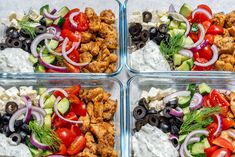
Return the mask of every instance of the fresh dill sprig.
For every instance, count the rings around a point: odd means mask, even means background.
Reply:
[[[35,27],[33,27],[31,26],[32,22],[30,22],[29,18],[26,14],[21,21],[20,19],[18,22],[18,23],[21,29],[22,29],[28,32],[31,38],[37,37],[36,36],[36,31]]]
[[[39,124],[35,121],[30,121],[29,125],[29,129],[34,133],[37,139],[44,144],[47,145],[54,151],[58,150],[61,142],[60,138],[56,135],[56,133],[50,128],[48,128],[38,125]]]

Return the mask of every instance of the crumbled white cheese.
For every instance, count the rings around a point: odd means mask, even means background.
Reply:
[[[141,98],[145,98],[147,101],[148,97],[148,92],[144,90],[143,92],[142,90],[141,97]]]
[[[150,100],[154,100],[158,99],[158,95],[160,91],[160,89],[157,89],[153,87],[149,90],[148,95],[148,99]]]

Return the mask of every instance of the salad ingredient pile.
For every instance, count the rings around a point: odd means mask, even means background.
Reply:
[[[143,51],[147,59],[153,57],[152,53],[146,52],[143,50],[151,49],[152,45],[147,44],[152,41],[159,46],[158,50],[162,53],[153,53],[158,58],[162,58],[163,55],[167,60],[172,70],[181,71],[210,71],[215,70],[230,71],[234,71],[234,30],[235,30],[233,21],[234,11],[226,15],[222,13],[213,13],[210,7],[204,4],[201,4],[194,8],[185,3],[183,4],[178,13],[172,4],[167,12],[154,11],[134,12],[129,19],[129,34],[130,44],[129,49],[131,53],[129,56],[130,60],[129,65],[135,70],[151,72],[152,71],[161,71],[158,69],[150,69],[148,64],[158,66],[159,61],[151,60],[151,61],[143,59],[146,64],[146,68],[140,69],[137,61],[140,59],[137,54]],[[165,64],[162,66],[166,67],[169,65]]]
[[[170,88],[163,90],[152,87],[149,92],[143,91],[137,106],[133,110],[133,116],[135,120],[135,126],[133,130],[132,141],[133,156],[138,156],[139,149],[153,157],[159,156],[164,157],[170,156],[193,157],[216,157],[223,156],[230,157],[235,154],[234,137],[233,135],[235,131],[233,128],[235,124],[234,118],[235,92],[233,91],[222,89],[214,89],[205,83],[199,84],[188,84],[185,90],[179,91]],[[159,137],[153,132],[148,132],[148,130],[158,130],[166,136],[168,136],[167,140],[161,142],[161,147],[158,148],[160,138],[155,140],[151,139]],[[167,149],[166,153],[161,154],[167,146]],[[179,150],[174,153],[169,153],[175,151],[173,150]],[[141,149],[139,146],[141,142]]]
[[[41,7],[39,11],[35,10],[31,10],[25,15],[21,16],[16,13],[12,13],[3,23],[7,26],[5,33],[6,34],[5,41],[0,44],[0,51],[5,54],[6,52],[1,50],[14,51],[17,49],[23,49],[25,52],[23,56],[32,62],[35,72],[53,72],[57,73],[64,72],[68,72],[77,73],[82,72],[89,73],[87,72],[96,73],[111,73],[115,71],[118,58],[116,54],[115,55],[118,46],[117,35],[117,31],[115,25],[115,14],[110,10],[103,10],[98,16],[92,8],[86,8],[83,13],[79,8],[70,9],[66,6],[57,11],[57,9],[51,9],[48,4]],[[3,63],[10,66],[9,60],[5,59]],[[12,71],[8,69],[5,69],[6,72]],[[25,72],[31,72],[32,68]],[[27,52],[31,54],[28,58]]]
[[[72,156],[76,155],[81,157],[90,156],[107,156],[114,157],[118,156],[117,152],[114,150],[115,140],[115,130],[113,122],[113,118],[117,107],[117,101],[110,99],[111,95],[102,88],[81,89],[80,85],[76,85],[68,88],[39,88],[35,90],[31,87],[20,87],[19,90],[15,87],[6,90],[1,87],[1,124],[0,135],[6,136],[0,146],[0,155],[9,155],[9,150],[6,152],[6,146],[10,144],[9,149],[13,149],[12,150],[10,155],[17,156],[25,156],[27,154],[34,157],[39,156],[51,156],[55,155],[68,156]],[[26,152],[20,152],[21,147]]]

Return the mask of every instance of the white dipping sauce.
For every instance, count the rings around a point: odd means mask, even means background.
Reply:
[[[140,131],[135,133],[132,137],[132,147],[134,155],[132,156],[137,157],[144,157],[142,156],[149,157],[179,157],[179,154],[175,147],[173,146],[169,140],[169,139],[168,135],[164,133],[159,129],[148,124],[144,126],[143,126]]]
[[[150,72],[157,71],[170,71],[171,69],[169,64],[165,58],[161,53],[158,45],[153,42],[154,41],[148,41],[144,47],[131,53],[129,57],[130,61],[131,68],[140,71]]]
[[[0,51],[0,72],[34,72],[34,69],[32,64],[28,59],[30,55],[29,54],[29,53],[19,48],[7,48],[7,49]]]

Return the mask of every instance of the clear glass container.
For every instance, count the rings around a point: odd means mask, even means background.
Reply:
[[[129,49],[131,44],[131,41],[129,37],[129,32],[128,30],[129,26],[130,18],[133,13],[134,12],[138,11],[142,12],[148,10],[156,10],[161,12],[164,11],[168,11],[170,4],[173,4],[176,10],[179,11],[180,8],[185,2],[194,8],[196,8],[197,5],[202,4],[207,4],[212,10],[215,13],[221,12],[228,13],[234,10],[234,9],[235,5],[233,0],[222,1],[222,0],[217,1],[211,0],[190,0],[192,1],[185,0],[181,0],[177,1],[173,0],[164,0],[160,1],[152,0],[125,0],[123,8],[124,22],[124,52],[123,54],[125,62],[126,67],[128,68],[129,72],[136,74],[154,74],[152,73],[158,74],[175,73],[171,75],[187,75],[190,73],[187,71],[156,71],[150,72],[140,71],[131,66],[130,60],[130,56],[131,50]],[[229,75],[234,72],[224,71],[192,71],[191,70],[190,75]]]
[[[115,149],[118,153],[118,157],[124,157],[123,147],[123,143],[124,121],[123,100],[123,87],[122,83],[118,80],[114,78],[102,78],[92,79],[85,77],[78,78],[74,77],[73,78],[69,77],[53,78],[49,77],[47,78],[20,78],[22,79],[16,78],[18,79],[12,78],[0,78],[0,84],[3,88],[7,89],[11,87],[30,86],[34,86],[34,89],[41,87],[51,88],[52,87],[57,87],[61,88],[68,87],[74,85],[80,84],[82,89],[83,88],[92,88],[101,87],[111,94],[111,99],[119,101],[118,102],[118,104],[116,113],[114,117],[115,133]]]
[[[112,76],[116,75],[121,71],[122,67],[122,45],[123,47],[122,40],[122,33],[123,29],[122,16],[122,5],[120,1],[118,0],[98,0],[100,1],[94,0],[68,0],[70,1],[62,0],[20,0],[22,1],[16,0],[8,0],[6,1],[2,1],[0,7],[0,20],[2,20],[2,18],[7,18],[11,12],[22,13],[28,12],[30,9],[34,9],[38,10],[43,6],[47,4],[52,8],[60,9],[61,8],[65,6],[66,6],[71,9],[76,8],[78,8],[83,11],[86,7],[90,7],[94,9],[97,14],[106,9],[111,9],[114,13],[116,17],[116,25],[118,40],[118,48],[115,53],[117,54],[118,58],[117,64],[116,67],[116,71],[110,74],[104,73],[79,73],[79,75],[95,75]],[[5,35],[5,31],[6,27],[0,22],[0,43],[1,41]],[[25,74],[26,75],[35,75],[40,76],[47,75],[49,74],[41,73],[17,73],[17,75]],[[15,74],[9,72],[4,74],[11,75],[15,75]],[[55,74],[53,73],[54,76],[58,75],[59,76],[61,74]]]
[[[196,76],[192,77],[183,76],[179,77],[174,76],[168,77],[170,76],[160,77],[148,75],[140,75],[138,76],[133,77],[128,81],[127,85],[126,96],[126,126],[125,135],[126,139],[125,139],[128,146],[125,151],[126,151],[126,157],[131,157],[132,143],[132,129],[134,129],[135,120],[133,117],[133,110],[137,104],[140,98],[141,94],[143,90],[149,91],[151,87],[160,88],[160,89],[173,88],[179,90],[185,90],[186,86],[190,83],[194,83],[198,84],[203,82],[209,85],[210,87],[220,89],[226,89],[230,90],[235,91],[235,76],[229,77],[214,77],[212,78]]]

